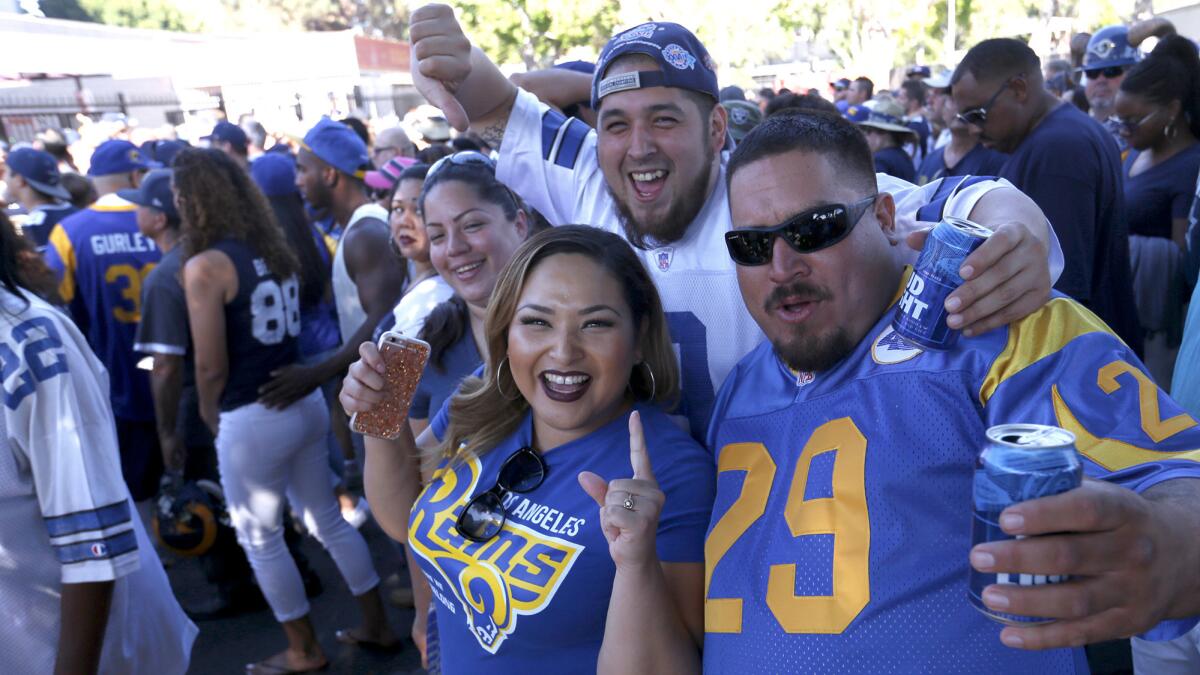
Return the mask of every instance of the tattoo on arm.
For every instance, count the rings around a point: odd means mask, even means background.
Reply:
[[[497,111],[492,120],[479,131],[480,137],[493,148],[498,151],[501,148],[507,124],[510,116],[513,110],[512,102]]]

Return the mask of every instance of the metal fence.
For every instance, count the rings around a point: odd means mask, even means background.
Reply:
[[[0,139],[10,144],[33,141],[38,133],[46,128],[69,129],[78,129],[80,125],[79,115],[98,120],[106,114],[122,114],[128,116],[131,108],[146,107],[168,108],[167,117],[177,116],[182,121],[180,102],[174,94],[148,95],[142,94],[130,96],[123,93],[111,95],[6,96],[0,93]]]

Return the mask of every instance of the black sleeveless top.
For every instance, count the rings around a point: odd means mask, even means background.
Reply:
[[[298,357],[297,340],[301,328],[298,278],[294,275],[281,282],[267,267],[265,261],[243,242],[226,238],[211,247],[226,254],[232,261],[237,274],[238,290],[233,300],[225,305],[226,345],[228,360],[228,378],[220,400],[220,410],[229,411],[254,402],[259,398],[257,389],[271,379],[271,371],[295,363]]]

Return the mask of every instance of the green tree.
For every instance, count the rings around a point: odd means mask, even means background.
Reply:
[[[180,9],[173,0],[42,0],[38,6],[47,17],[92,22],[124,27],[181,31],[195,31],[200,29],[200,24],[191,14]]]
[[[527,69],[548,68],[574,48],[589,47],[597,53],[614,31],[620,11],[620,0],[577,0],[566,2],[559,0],[466,0],[455,3],[460,21],[473,41],[499,63],[522,63]]]

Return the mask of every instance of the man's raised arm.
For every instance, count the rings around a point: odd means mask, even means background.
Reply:
[[[433,4],[420,7],[412,13],[409,29],[415,66],[413,73],[414,83],[422,95],[435,106],[440,108],[451,125],[461,131],[469,128],[494,147],[499,148],[502,143],[505,128],[518,88],[510,82],[480,49],[473,48],[449,5]]]

